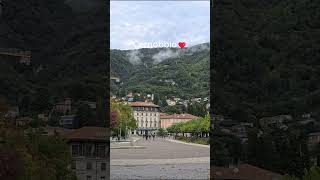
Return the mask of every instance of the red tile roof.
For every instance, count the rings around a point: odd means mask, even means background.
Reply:
[[[109,135],[108,135],[110,130],[106,129],[108,128],[98,127],[81,127],[83,128],[73,130],[73,131],[66,135],[66,138],[72,141],[79,140],[83,140],[100,141],[108,141],[109,139]]]
[[[150,102],[132,102],[128,104],[131,106],[134,107],[161,107]]]
[[[168,115],[170,114],[161,113],[160,115],[160,119],[195,119],[199,118],[199,117],[186,113],[180,114],[176,114]]]
[[[211,177],[215,180],[279,180],[283,177],[281,175],[261,168],[247,164],[242,164],[235,168],[215,167],[211,167],[210,169],[211,173]]]

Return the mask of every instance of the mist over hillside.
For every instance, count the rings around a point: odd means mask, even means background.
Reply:
[[[111,90],[112,94],[119,94],[119,91],[154,93],[169,96],[184,97],[188,98],[193,97],[209,97],[209,69],[210,47],[209,43],[205,43],[181,49],[179,48],[146,48],[131,50],[111,50],[111,75],[118,77],[123,81],[122,85],[112,84]]]

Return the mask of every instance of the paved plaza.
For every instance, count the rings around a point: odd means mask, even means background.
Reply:
[[[111,152],[111,179],[117,180],[124,179],[208,179],[209,175],[210,155],[210,150],[209,146],[201,145],[192,145],[185,143],[181,143],[156,137],[155,140],[148,140],[140,139],[133,143],[115,143],[110,146],[112,147]],[[130,144],[135,147],[144,147],[142,148],[129,148]],[[124,146],[128,148],[116,148],[119,147],[125,147]]]

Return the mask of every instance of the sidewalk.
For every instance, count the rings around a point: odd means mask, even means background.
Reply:
[[[147,147],[141,146],[136,146],[133,144],[141,138],[135,137],[130,137],[128,141],[117,142],[117,141],[111,143],[110,145],[110,149],[143,149]]]
[[[182,141],[170,139],[164,139],[171,142],[183,144],[196,146],[201,147],[211,148],[210,147],[210,145],[206,145],[193,143],[190,143]]]

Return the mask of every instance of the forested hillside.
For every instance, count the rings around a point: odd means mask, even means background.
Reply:
[[[207,43],[182,49],[174,48],[160,48],[129,50],[111,50],[111,74],[120,78],[123,83],[118,85],[114,83],[112,85],[112,93],[122,96],[131,91],[138,92],[158,94],[161,96],[172,96],[185,98],[204,97],[209,97],[209,44]]]
[[[241,1],[225,0],[216,2],[215,17],[213,20],[216,28],[214,30],[215,38],[213,53],[214,57],[212,63],[213,70],[211,71],[215,88],[212,95],[213,109],[215,113],[233,117],[242,121],[254,121],[259,118],[267,116],[272,116],[280,114],[288,114],[297,115],[312,112],[315,114],[320,112],[320,86],[319,82],[320,76],[320,43],[319,39],[320,31],[320,2],[311,0],[283,0],[279,1],[271,0],[265,0],[259,1],[253,0]]]
[[[241,126],[241,122],[250,122],[254,125],[245,128],[245,134],[226,133],[227,124],[214,127],[211,152],[212,164],[222,166],[240,163],[247,163],[282,174],[288,174],[302,177],[304,171],[320,161],[314,162],[315,157],[319,159],[319,142],[315,142],[315,147],[310,141],[310,134],[320,131],[319,125],[320,101],[320,43],[319,39],[320,31],[320,1],[304,0],[224,0],[215,2],[213,24],[214,22],[214,44],[211,74],[213,85],[211,100],[213,113],[222,115],[237,126]],[[264,121],[271,126],[265,127],[261,118],[266,117],[279,117],[278,115],[289,115],[293,120],[289,123],[284,123],[282,127],[272,125],[272,118]]]
[[[76,100],[80,99],[93,100],[95,101],[97,96],[107,92],[105,75],[108,64],[106,60],[106,41],[105,43],[106,31],[105,24],[101,23],[105,21],[104,17],[105,9],[104,1],[98,0],[77,2],[73,0],[35,0],[25,1],[12,0],[8,1],[4,1],[3,11],[0,20],[0,48],[7,49],[15,49],[31,51],[32,55],[31,61],[31,65],[27,66],[22,64],[13,63],[11,57],[0,56],[0,95],[4,97],[8,104],[29,107],[40,110],[45,108],[58,99],[62,99],[65,97],[70,97]],[[40,103],[41,108],[35,104]]]

